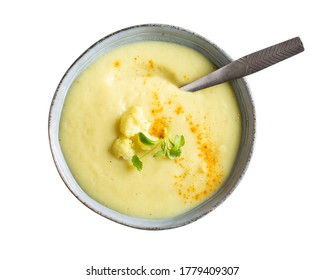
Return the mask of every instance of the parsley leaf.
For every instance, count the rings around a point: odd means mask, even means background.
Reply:
[[[131,160],[134,167],[139,171],[141,171],[142,170],[143,164],[139,157],[136,155],[134,155]]]
[[[154,154],[153,157],[157,157],[165,155],[165,152],[162,150],[160,150]]]
[[[155,141],[147,137],[144,133],[140,132],[138,134],[139,139],[141,142],[142,143],[149,146],[153,146],[153,145],[157,144],[157,141]]]
[[[176,135],[175,138],[174,142],[170,141],[172,146],[172,147],[169,151],[168,156],[171,160],[172,159],[179,157],[181,154],[181,147],[185,144],[185,140],[183,134],[182,136]]]

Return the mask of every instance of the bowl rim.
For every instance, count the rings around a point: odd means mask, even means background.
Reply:
[[[217,192],[208,199],[192,209],[184,213],[174,217],[163,219],[146,219],[134,217],[119,213],[107,207],[100,204],[83,191],[82,187],[75,181],[71,173],[72,178],[68,178],[61,166],[61,161],[66,162],[62,153],[58,155],[56,150],[60,143],[56,143],[58,136],[58,130],[53,131],[53,126],[59,127],[61,112],[58,121],[54,119],[54,114],[57,104],[60,90],[64,85],[65,80],[74,67],[90,52],[99,45],[113,37],[133,30],[149,28],[156,30],[164,29],[176,32],[184,33],[197,38],[206,43],[220,53],[230,62],[233,60],[225,51],[215,44],[201,35],[187,29],[173,25],[149,23],[143,24],[135,25],[120,29],[105,36],[94,43],[83,52],[75,60],[65,72],[60,81],[56,89],[51,102],[48,118],[48,136],[52,157],[57,170],[64,183],[73,195],[82,203],[87,207],[98,214],[114,222],[133,228],[147,230],[162,230],[171,229],[187,225],[201,218],[211,212],[226,200],[236,188],[246,172],[251,159],[255,144],[256,122],[256,115],[254,102],[252,98],[250,88],[245,78],[241,78],[232,82],[233,88],[236,83],[240,83],[246,90],[246,97],[249,103],[251,116],[249,146],[248,144],[244,165],[242,166],[238,176],[221,200],[216,201],[206,209],[200,212],[199,210],[209,201],[213,201]],[[176,220],[177,217],[186,215],[190,217],[180,221]],[[74,189],[70,180],[82,191],[81,194]],[[200,213],[191,217],[194,211]],[[62,102],[64,103],[67,94],[65,94]],[[243,108],[240,108],[242,114]],[[231,170],[229,177],[233,172]],[[69,87],[65,90],[68,91]],[[237,163],[237,157],[235,163]]]

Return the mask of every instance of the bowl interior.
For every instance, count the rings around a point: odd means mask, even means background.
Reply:
[[[196,50],[205,56],[219,68],[233,61],[224,51],[214,44],[197,34],[181,28],[167,25],[145,25],[135,26],[121,30],[105,37],[97,42],[85,51],[71,66],[67,71],[60,82],[53,98],[49,115],[49,135],[50,145],[54,161],[60,175],[67,186],[74,195],[83,203],[88,207],[103,216],[119,223],[129,226],[142,229],[167,229],[182,226],[194,221],[211,211],[226,199],[235,188],[242,177],[246,169],[251,156],[254,141],[255,127],[255,112],[249,88],[244,79],[238,79],[232,82],[232,85],[236,95],[241,112],[242,118],[242,132],[241,141],[237,157],[231,173],[221,188],[210,198],[188,212],[178,216],[166,219],[144,219],[132,217],[119,213],[100,204],[87,195],[78,184],[71,173],[66,163],[60,147],[59,138],[59,132],[60,118],[65,99],[69,89],[72,83],[77,76],[102,55],[120,46],[131,43],[141,41],[160,41],[176,43],[182,45],[192,48]]]

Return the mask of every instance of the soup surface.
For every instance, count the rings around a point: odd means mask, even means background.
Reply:
[[[159,219],[174,216],[185,212],[201,203],[218,190],[229,174],[236,158],[241,136],[241,117],[235,94],[230,84],[226,83],[193,93],[180,90],[179,87],[215,70],[215,66],[201,54],[190,48],[167,42],[137,42],[114,49],[101,57],[87,68],[72,84],[67,95],[61,116],[59,136],[62,150],[68,165],[77,182],[90,197],[102,204],[118,212],[135,217]],[[167,135],[173,140],[178,135],[184,136],[185,144],[181,148],[181,155],[172,160],[164,156],[154,157],[152,155],[161,149],[161,144],[141,148],[141,143],[137,142],[138,132],[142,132],[148,137],[157,141]],[[136,154],[143,164],[140,171],[133,166],[131,159]]]

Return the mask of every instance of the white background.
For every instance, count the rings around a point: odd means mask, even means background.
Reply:
[[[86,269],[93,265],[98,268],[108,266],[118,268],[144,266],[148,268],[168,268],[177,270],[180,266],[240,266],[238,275],[221,279],[325,279],[325,233],[324,224],[325,202],[324,163],[325,159],[324,114],[324,11],[321,7],[321,1],[277,1],[203,1],[143,1],[29,1],[2,1],[0,5],[0,63],[1,85],[0,118],[0,161],[1,165],[0,224],[0,279],[108,279],[113,277],[86,277]],[[305,46],[305,52],[286,61],[248,77],[257,112],[257,134],[253,157],[247,173],[234,193],[217,209],[198,221],[187,226],[167,231],[145,231],[125,227],[105,219],[82,205],[67,189],[56,171],[49,148],[47,129],[49,107],[56,87],[65,71],[82,52],[100,38],[122,28],[141,23],[166,23],[189,29],[204,36],[217,44],[235,59],[254,51],[299,35]],[[187,277],[183,279],[214,279],[219,277],[195,276]],[[175,277],[150,277],[150,279],[179,279]]]

